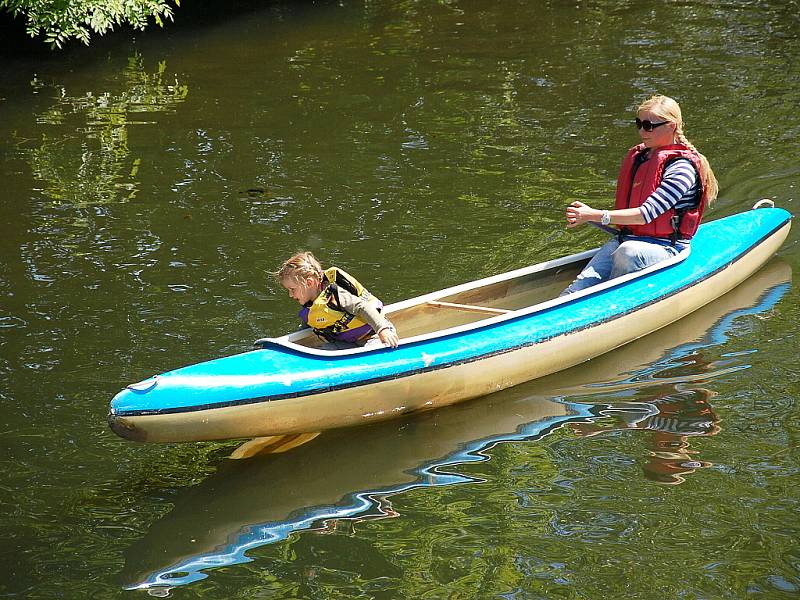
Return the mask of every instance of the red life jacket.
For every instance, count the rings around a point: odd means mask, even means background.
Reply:
[[[650,151],[651,155],[634,171],[635,159],[645,148],[644,144],[639,144],[630,150],[623,161],[617,182],[615,210],[640,207],[645,201],[658,187],[662,180],[664,170],[669,163],[681,157],[691,161],[700,178],[701,173],[699,156],[683,144],[666,145]],[[643,236],[674,239],[689,239],[697,232],[706,204],[706,192],[700,182],[699,200],[696,206],[677,213],[673,207],[649,223],[640,225],[627,225],[620,229],[622,233]]]

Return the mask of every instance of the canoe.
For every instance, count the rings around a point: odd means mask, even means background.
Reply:
[[[125,566],[120,576],[126,589],[174,588],[206,577],[209,571],[247,562],[252,551],[301,531],[347,527],[343,523],[392,517],[391,506],[400,495],[419,488],[469,484],[475,481],[459,466],[489,459],[487,451],[499,444],[518,441],[534,442],[564,427],[590,423],[623,403],[658,414],[658,406],[674,394],[694,393],[698,399],[713,392],[715,378],[745,367],[746,357],[738,364],[727,363],[689,369],[676,378],[676,364],[685,365],[687,356],[707,353],[710,348],[723,344],[737,331],[737,319],[770,313],[790,289],[791,266],[774,258],[758,272],[718,300],[661,330],[657,336],[647,336],[570,371],[566,379],[556,376],[522,384],[502,394],[356,430],[333,430],[290,452],[257,457],[247,461],[223,461],[215,472],[198,484],[178,490],[172,499],[173,508],[148,526],[147,531],[124,551]],[[660,421],[672,432],[681,415]],[[578,395],[582,402],[566,402],[562,398]],[[358,469],[340,468],[355,463]],[[619,365],[625,365],[626,373],[621,375]]]
[[[389,305],[385,309],[402,339],[398,348],[324,350],[309,330],[257,341],[258,349],[173,370],[126,387],[112,399],[108,418],[111,429],[122,437],[136,441],[171,442],[248,438],[315,432],[394,418],[410,412],[432,409],[488,394],[571,367],[612,350],[674,322],[726,293],[754,273],[780,248],[791,227],[791,214],[782,209],[757,205],[753,209],[702,225],[689,247],[670,260],[565,297],[556,297],[598,249],[584,252],[467,283]]]

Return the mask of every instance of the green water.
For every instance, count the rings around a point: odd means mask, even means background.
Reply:
[[[608,204],[623,151],[637,142],[632,110],[653,91],[675,96],[683,106],[687,135],[709,157],[722,187],[708,220],[739,212],[765,197],[796,213],[800,172],[800,12],[796,1],[736,2],[352,2],[236,3],[226,8],[181,7],[174,26],[142,33],[119,32],[85,48],[38,54],[6,44],[0,56],[0,394],[3,410],[0,462],[0,595],[29,598],[109,598],[167,594],[176,598],[796,598],[800,592],[797,341],[798,292],[791,282],[800,265],[797,228],[766,268],[736,291],[683,322],[584,366],[479,401],[370,428],[327,433],[291,452],[236,464],[225,458],[237,444],[139,445],[114,437],[105,424],[108,401],[122,386],[166,369],[248,349],[253,339],[294,328],[296,305],[269,281],[268,272],[295,249],[306,248],[355,274],[387,303],[601,243],[596,231],[563,229],[563,206],[573,198]]]

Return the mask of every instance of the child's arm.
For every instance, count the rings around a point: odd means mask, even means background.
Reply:
[[[346,312],[354,315],[371,326],[377,334],[382,342],[392,347],[396,347],[399,340],[394,327],[390,321],[377,309],[374,303],[367,302],[360,297],[352,294],[345,290],[341,287],[337,285],[337,298],[339,306]]]

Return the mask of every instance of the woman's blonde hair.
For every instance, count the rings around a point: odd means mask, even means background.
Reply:
[[[709,205],[716,199],[719,189],[717,180],[706,157],[696,149],[694,145],[687,139],[683,131],[683,121],[680,106],[674,99],[661,95],[654,95],[641,103],[636,112],[648,111],[665,120],[676,124],[675,137],[677,142],[686,146],[696,153],[700,160],[700,176],[703,187],[706,192],[707,204]]]
[[[311,252],[306,251],[302,251],[297,253],[282,263],[276,272],[272,273],[279,283],[290,277],[296,281],[301,281],[310,278],[321,280],[323,275],[323,270],[319,262]]]

